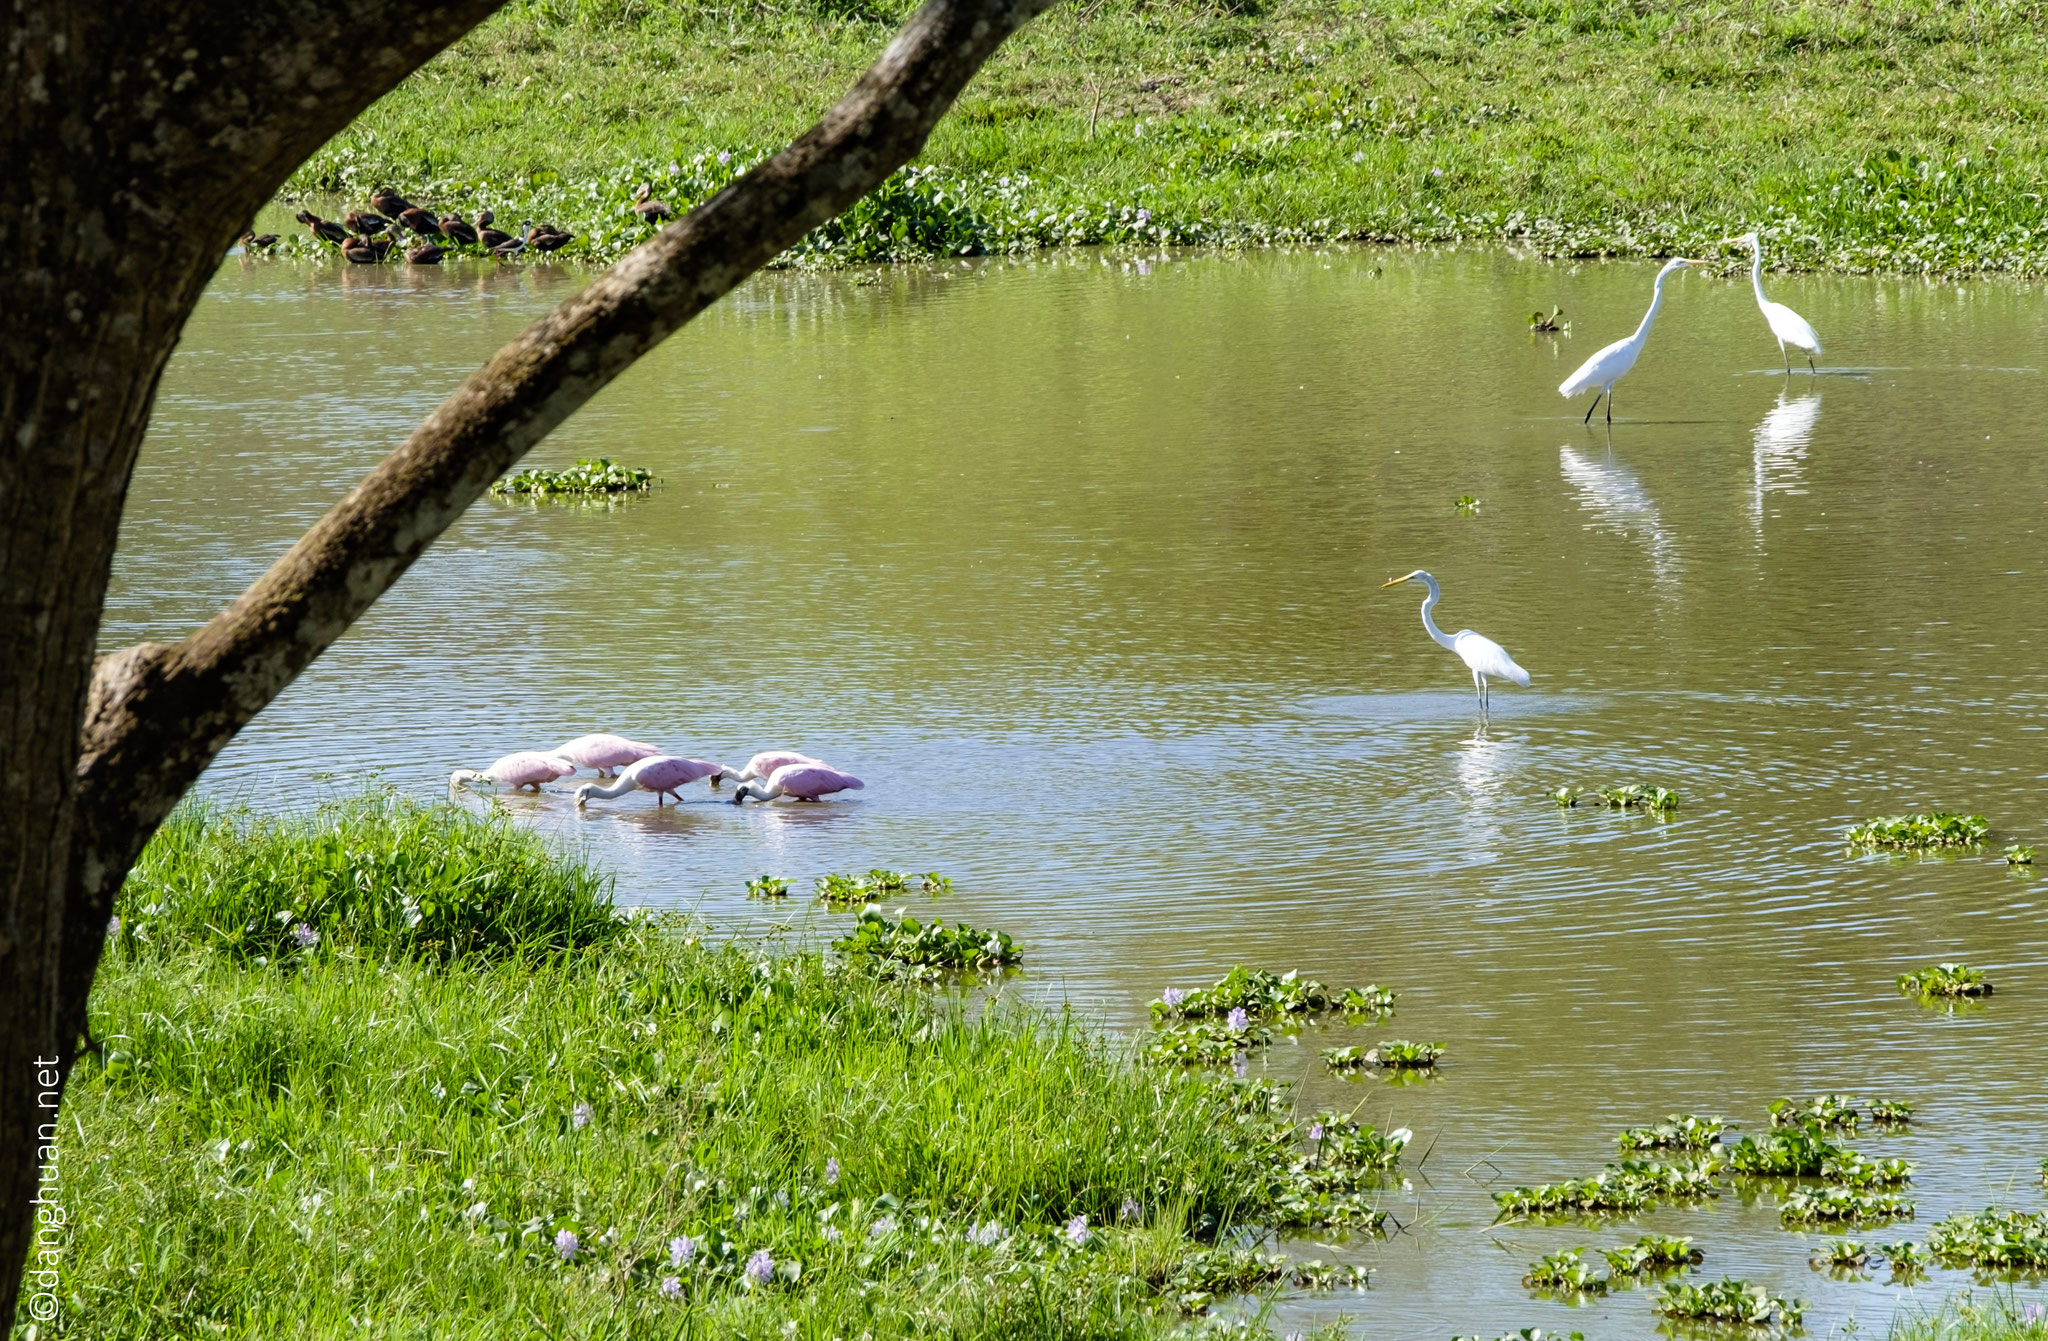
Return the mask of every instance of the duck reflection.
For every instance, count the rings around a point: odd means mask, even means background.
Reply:
[[[1611,452],[1597,456],[1566,446],[1560,449],[1561,472],[1576,492],[1580,506],[1595,517],[1594,524],[1644,546],[1654,582],[1661,596],[1675,594],[1675,582],[1682,570],[1675,538],[1662,522],[1660,511],[1634,472],[1613,459]]]
[[[1781,392],[1776,403],[1754,430],[1752,524],[1760,536],[1767,494],[1804,495],[1803,470],[1809,442],[1817,422],[1821,399],[1817,392],[1791,399]]]

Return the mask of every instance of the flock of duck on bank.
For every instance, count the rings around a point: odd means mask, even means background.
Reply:
[[[523,221],[520,233],[510,234],[493,227],[493,212],[483,209],[472,223],[453,213],[435,214],[385,187],[372,194],[370,210],[350,210],[338,222],[301,209],[295,217],[319,241],[335,245],[346,260],[358,264],[379,264],[397,254],[413,265],[436,265],[453,250],[485,251],[504,260],[526,251],[548,253],[567,245],[576,235],[550,224]],[[661,201],[647,201],[645,190],[634,210],[642,217],[657,222],[673,215]],[[246,251],[265,251],[278,244],[278,235],[251,232],[238,239]]]

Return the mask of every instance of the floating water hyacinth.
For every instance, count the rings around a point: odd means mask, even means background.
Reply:
[[[1849,827],[1845,832],[1846,841],[1853,847],[1901,852],[1927,851],[1978,846],[1988,834],[1990,828],[1983,816],[1942,812],[1874,818]]]
[[[1678,1166],[1626,1161],[1592,1177],[1530,1187],[1518,1187],[1492,1194],[1499,1209],[1497,1217],[1626,1212],[1646,1209],[1661,1202],[1694,1200],[1717,1195],[1713,1181],[1717,1168],[1711,1164]]]
[[[1813,1192],[1794,1192],[1787,1195],[1780,1207],[1780,1220],[1786,1224],[1859,1223],[1909,1218],[1914,1214],[1914,1204],[1895,1193],[1872,1191],[1848,1187],[1826,1187]]]
[[[1843,1271],[1859,1270],[1867,1265],[1871,1254],[1863,1243],[1847,1239],[1831,1242],[1817,1249],[1810,1255],[1810,1262],[1815,1268]]]
[[[1991,1269],[2039,1271],[2048,1268],[2048,1214],[1988,1209],[1977,1214],[1956,1213],[1930,1226],[1926,1248],[1945,1265]]]
[[[758,899],[778,898],[787,896],[789,889],[789,881],[783,878],[767,875],[748,880],[746,885],[748,897]]]
[[[1676,1237],[1645,1235],[1627,1247],[1601,1250],[1613,1276],[1634,1275],[1687,1269],[1704,1261],[1704,1252],[1693,1246],[1690,1237]]]
[[[755,1285],[766,1285],[773,1279],[775,1271],[775,1262],[767,1249],[759,1249],[747,1259],[744,1270],[746,1278]]]
[[[1669,1282],[1654,1307],[1656,1311],[1670,1317],[1752,1325],[1774,1324],[1787,1328],[1797,1325],[1803,1313],[1803,1304],[1773,1296],[1764,1289],[1738,1278],[1700,1284]]]
[[[1561,808],[1571,808],[1577,805],[1581,794],[1578,790],[1567,786],[1560,786],[1547,794],[1548,798]]]
[[[1927,1267],[1933,1263],[1933,1255],[1922,1247],[1908,1240],[1883,1246],[1879,1249],[1893,1273],[1907,1277],[1925,1274]]]
[[[1226,1027],[1233,1033],[1243,1033],[1248,1029],[1250,1022],[1247,1012],[1241,1007],[1234,1007],[1229,1012],[1226,1018]]]
[[[1774,1131],[1761,1140],[1747,1136],[1727,1151],[1727,1165],[1731,1171],[1742,1174],[1775,1177],[1819,1176],[1827,1162],[1850,1152],[1828,1140],[1819,1124],[1809,1123],[1802,1126]]]
[[[503,497],[537,497],[607,495],[647,491],[656,480],[651,471],[641,468],[621,467],[606,458],[578,459],[574,466],[563,470],[529,468],[491,485],[491,493]]]
[[[1543,1257],[1533,1264],[1523,1279],[1524,1286],[1536,1290],[1554,1293],[1590,1293],[1605,1292],[1609,1281],[1594,1272],[1583,1260],[1582,1250],[1568,1250]]]
[[[554,1247],[559,1257],[564,1261],[574,1261],[580,1250],[579,1236],[571,1230],[564,1229],[555,1234]]]
[[[1859,1127],[1862,1115],[1859,1101],[1849,1095],[1840,1093],[1825,1093],[1803,1101],[1786,1098],[1774,1099],[1767,1108],[1773,1128],[1818,1126],[1824,1129],[1851,1131]]]
[[[1617,1139],[1622,1150],[1669,1149],[1687,1151],[1709,1151],[1720,1145],[1722,1134],[1732,1125],[1728,1120],[1717,1117],[1703,1117],[1687,1114],[1670,1114],[1661,1124],[1624,1129]]]
[[[1679,808],[1679,798],[1676,792],[1659,786],[1638,783],[1612,786],[1597,790],[1594,794],[1601,802],[1610,808],[1627,810],[1636,809],[1654,813],[1669,813]]]
[[[862,910],[852,935],[833,941],[833,948],[850,956],[864,956],[950,971],[964,971],[996,968],[1018,963],[1023,956],[1007,932],[974,928],[962,923],[949,929],[937,921],[926,926],[910,916],[894,922],[873,906]]]
[[[2032,866],[2036,863],[2037,851],[2035,846],[2015,844],[2007,846],[2004,852],[2004,858],[2008,865],[2017,866]]]
[[[588,1102],[578,1102],[572,1111],[572,1125],[575,1129],[580,1130],[588,1126],[594,1118],[594,1110]]]
[[[1416,1043],[1401,1039],[1380,1041],[1363,1056],[1366,1065],[1395,1069],[1420,1069],[1434,1067],[1445,1052],[1445,1045],[1434,1042]]]
[[[1237,965],[1209,987],[1186,990],[1171,988],[1150,1006],[1155,1017],[1189,1019],[1226,1016],[1232,1009],[1242,1009],[1254,1016],[1294,1014],[1313,1015],[1336,1011],[1385,1014],[1392,1010],[1395,994],[1374,984],[1334,991],[1322,983],[1293,971],[1283,974]]]
[[[691,1263],[697,1255],[699,1245],[698,1241],[688,1236],[677,1236],[669,1242],[669,1253],[671,1265],[680,1268]]]
[[[1454,510],[1461,515],[1475,515],[1480,507],[1480,500],[1472,495],[1466,494],[1457,497],[1453,502]]]
[[[1924,998],[1966,998],[1987,997],[1994,994],[1993,986],[1981,971],[1962,963],[1950,962],[1900,975],[1896,983],[1902,995],[1914,995]]]

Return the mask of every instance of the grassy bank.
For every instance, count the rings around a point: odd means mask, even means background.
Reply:
[[[1933,1311],[1902,1314],[1895,1318],[1888,1333],[1888,1341],[2043,1341],[2048,1338],[2048,1309],[2022,1301],[2011,1290],[1995,1289],[1983,1294],[1965,1293],[1948,1299]]]
[[[1759,223],[1772,230],[1776,260],[1790,265],[1904,271],[2040,273],[2048,264],[2043,208],[2047,33],[2039,4],[1740,0],[1706,9],[1669,0],[1402,0],[1366,6],[1322,0],[1068,0],[1001,52],[934,136],[921,173],[899,183],[893,199],[805,249],[808,260],[863,260],[1094,242],[1212,242],[1358,238],[1429,242],[1519,240],[1558,254],[1702,252],[1727,233]],[[385,181],[451,205],[495,204],[503,218],[546,217],[584,234],[569,254],[612,255],[639,234],[621,214],[642,179],[680,206],[805,126],[881,47],[906,0],[799,0],[718,6],[697,0],[521,0],[387,97],[305,166],[291,189],[363,195]]]
[[[90,1018],[103,1055],[82,1061],[65,1100],[62,1165],[69,1225],[59,1324],[44,1336],[448,1337],[741,1336],[1151,1337],[1221,1327],[1200,1313],[1219,1294],[1317,1282],[1239,1235],[1270,1220],[1304,1139],[1273,1091],[1132,1064],[1124,1048],[1059,1018],[927,988],[801,949],[711,942],[681,922],[611,916],[601,878],[508,823],[372,797],[291,821],[199,813],[169,827],[121,896],[122,928],[99,975]]]

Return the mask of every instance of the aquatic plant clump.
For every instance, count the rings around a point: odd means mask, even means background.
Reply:
[[[2048,1269],[2048,1214],[1988,1209],[1977,1214],[1957,1213],[1931,1225],[1926,1246],[1930,1253],[1946,1265],[1980,1268],[2035,1271]]]
[[[203,804],[183,805],[162,825],[124,884],[115,905],[125,941],[202,944],[238,959],[284,964],[335,954],[446,960],[558,953],[599,944],[617,934],[623,922],[614,908],[612,877],[556,849],[500,811],[480,815],[450,804],[423,804],[382,790],[324,804],[309,815],[259,819],[246,810],[223,810]]]
[[[1617,1138],[1622,1151],[1662,1149],[1685,1151],[1710,1151],[1720,1146],[1722,1134],[1732,1125],[1728,1120],[1717,1117],[1703,1117],[1687,1114],[1671,1114],[1661,1123],[1649,1126],[1624,1129]]]
[[[1816,1249],[1809,1260],[1816,1269],[1824,1269],[1850,1271],[1859,1270],[1868,1264],[1871,1254],[1869,1249],[1862,1243],[1854,1240],[1838,1240]]]
[[[836,873],[818,877],[815,884],[819,900],[832,909],[843,911],[859,908],[884,895],[905,892],[915,883],[923,892],[936,894],[951,890],[951,879],[935,871],[914,875],[876,867],[863,875]]]
[[[1149,1006],[1155,1018],[1188,1020],[1223,1016],[1240,1009],[1252,1015],[1279,1014],[1310,1015],[1337,1012],[1383,1015],[1391,1013],[1396,994],[1375,984],[1334,991],[1322,983],[1292,970],[1282,975],[1238,965],[1210,986],[1187,989],[1170,988]]]
[[[1704,1252],[1693,1246],[1690,1237],[1646,1235],[1627,1247],[1601,1250],[1613,1276],[1636,1275],[1682,1270],[1704,1261]]]
[[[1900,975],[1897,982],[1899,993],[1929,999],[1987,997],[1994,994],[1994,987],[1981,971],[1965,964],[1945,963]]]
[[[1188,1065],[1227,1065],[1246,1051],[1269,1044],[1273,1035],[1263,1023],[1239,1012],[1240,1019],[1198,1020],[1162,1027],[1145,1039],[1139,1055],[1152,1062]]]
[[[1313,1118],[1305,1128],[1305,1147],[1276,1175],[1271,1194],[1282,1222],[1299,1225],[1335,1225],[1378,1231],[1386,1218],[1368,1196],[1398,1162],[1413,1133],[1404,1127],[1384,1134],[1345,1115],[1326,1111]]]
[[[973,928],[961,922],[950,928],[939,922],[924,924],[909,916],[895,922],[875,907],[864,908],[851,935],[832,941],[833,948],[849,956],[863,956],[943,970],[973,970],[997,968],[1019,963],[1022,955],[1008,932]]]
[[[1745,1280],[1725,1278],[1719,1281],[1701,1283],[1669,1282],[1654,1306],[1655,1312],[1675,1318],[1757,1326],[1775,1325],[1788,1328],[1797,1325],[1803,1313],[1803,1305],[1798,1301],[1773,1296],[1762,1286],[1750,1284]]]
[[[1584,1261],[1583,1250],[1567,1250],[1538,1259],[1523,1278],[1523,1284],[1530,1289],[1553,1293],[1597,1293],[1606,1291],[1609,1281],[1600,1276]]]
[[[2034,846],[2016,844],[2007,846],[2003,854],[2007,864],[2013,866],[2032,866],[2036,863],[2037,850]]]
[[[1813,1126],[1836,1130],[1855,1130],[1860,1124],[1862,1115],[1859,1101],[1847,1094],[1827,1093],[1802,1101],[1789,1098],[1775,1099],[1767,1106],[1771,1124],[1775,1128]]]
[[[1901,1185],[1910,1181],[1914,1166],[1905,1160],[1896,1158],[1872,1160],[1858,1152],[1846,1150],[1839,1155],[1822,1161],[1821,1177],[1828,1182],[1844,1186],[1864,1188]]]
[[[1788,1195],[1780,1206],[1780,1220],[1786,1224],[1867,1223],[1913,1217],[1915,1205],[1895,1193],[1873,1191],[1850,1187],[1826,1187],[1813,1192],[1794,1192]]]
[[[1798,1127],[1773,1131],[1761,1140],[1746,1136],[1727,1152],[1727,1166],[1734,1173],[1770,1177],[1819,1176],[1828,1160],[1838,1159],[1850,1152],[1828,1140],[1822,1127],[1815,1122]]]
[[[1363,1055],[1364,1065],[1390,1069],[1420,1069],[1433,1068],[1447,1050],[1443,1044],[1434,1042],[1419,1043],[1398,1039],[1381,1041]]]
[[[786,897],[789,890],[789,881],[775,876],[765,875],[748,880],[746,885],[748,898],[765,899]]]
[[[1290,1286],[1305,1290],[1365,1289],[1369,1279],[1368,1268],[1295,1259],[1283,1254],[1217,1246],[1182,1258],[1161,1288],[1183,1313],[1203,1312],[1223,1296],[1250,1293],[1269,1286]]]
[[[618,466],[607,458],[578,459],[574,466],[561,470],[531,467],[490,486],[492,494],[507,497],[601,496],[648,491],[656,480],[652,472],[643,468]]]
[[[1675,1166],[1629,1161],[1591,1177],[1529,1187],[1518,1187],[1492,1194],[1499,1209],[1497,1218],[1587,1213],[1596,1214],[1644,1210],[1663,1201],[1695,1200],[1716,1195],[1713,1179],[1719,1168],[1713,1165]]]
[[[1975,847],[1989,834],[1989,823],[1981,816],[1956,814],[1947,811],[1869,819],[1844,831],[1847,842],[1853,847],[1903,852]]]
[[[1679,808],[1679,798],[1676,792],[1659,786],[1643,784],[1625,784],[1599,789],[1593,795],[1605,805],[1614,809],[1635,809],[1653,813],[1669,813]]]

